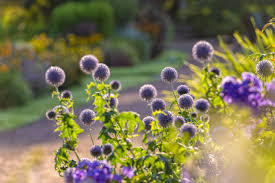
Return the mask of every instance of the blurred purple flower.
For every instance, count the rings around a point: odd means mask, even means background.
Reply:
[[[240,105],[250,106],[253,110],[257,111],[258,107],[260,106],[262,101],[263,101],[261,92],[263,91],[263,86],[261,80],[258,78],[253,74],[248,72],[244,72],[243,74],[242,72],[242,80],[239,80],[231,76],[228,76],[224,78],[221,84],[221,86],[222,90],[221,95],[226,103],[233,104],[231,103],[236,103]]]
[[[126,167],[123,167],[123,175],[131,179],[134,175],[134,172],[130,166]]]

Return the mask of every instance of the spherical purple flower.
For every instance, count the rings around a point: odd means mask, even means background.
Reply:
[[[189,87],[185,85],[179,85],[177,88],[177,92],[179,95],[188,94],[190,91]]]
[[[195,112],[192,112],[190,116],[192,117],[190,118],[197,118],[198,116],[199,115]]]
[[[48,110],[46,113],[46,115],[47,119],[51,120],[55,120],[57,113],[56,115],[56,111],[52,110]]]
[[[141,98],[142,99],[148,102],[150,101],[157,96],[157,92],[156,88],[153,85],[147,84],[143,85],[139,90],[139,95]]]
[[[110,71],[108,66],[104,64],[100,63],[97,68],[93,74],[94,79],[98,81],[101,81],[102,82],[108,79],[110,75]]]
[[[134,172],[130,166],[128,167],[123,167],[123,168],[122,172],[124,176],[128,177],[130,179],[134,176]]]
[[[114,80],[110,82],[110,85],[113,90],[118,91],[121,89],[121,85],[120,81],[116,80]]]
[[[203,122],[208,122],[209,120],[209,116],[207,114],[203,114],[202,116],[201,114],[200,120]]]
[[[169,67],[165,67],[161,72],[161,77],[162,81],[167,83],[171,83],[175,82],[178,78],[178,74],[175,68]]]
[[[72,99],[73,98],[72,93],[68,90],[66,90],[61,93],[61,97],[67,99]]]
[[[174,123],[175,127],[180,128],[185,122],[185,121],[184,117],[180,116],[177,116],[174,121]]]
[[[61,86],[65,81],[66,75],[65,77],[65,73],[60,67],[54,66],[51,67],[46,71],[45,75],[45,79],[48,84],[52,86],[57,87]]]
[[[214,73],[216,76],[220,76],[221,72],[219,68],[213,67],[210,69],[210,72]]]
[[[256,72],[260,75],[264,77],[268,77],[269,75],[273,74],[274,68],[273,64],[269,61],[267,60],[263,60],[259,62],[256,66]]]
[[[90,154],[94,157],[98,157],[102,155],[102,148],[100,146],[96,145],[92,146],[90,150]]]
[[[117,98],[112,94],[109,96],[107,93],[104,97],[104,98],[108,104],[111,108],[116,108],[117,107],[119,102]]]
[[[166,106],[165,101],[164,100],[159,98],[156,98],[152,101],[151,106],[153,111],[155,111],[162,110],[160,111],[165,110]]]
[[[203,113],[207,112],[209,108],[209,102],[205,99],[201,99],[203,98],[196,100],[195,103],[195,108],[198,112]]]
[[[58,105],[59,106],[55,106],[53,109],[53,111],[57,111],[55,112],[60,115],[64,114],[68,114],[69,112],[69,111],[66,107],[62,105]]]
[[[73,174],[75,170],[74,168],[68,168],[64,173],[64,179],[65,183],[74,183]]]
[[[212,46],[209,42],[204,41],[200,41],[198,42],[193,46],[192,50],[192,54],[194,59],[200,61],[210,61],[212,59],[214,52],[214,50]]]
[[[113,145],[109,143],[107,143],[103,145],[102,151],[104,155],[110,155],[113,151]]]
[[[163,111],[163,113],[159,113],[158,116],[159,125],[162,127],[166,127],[173,123],[174,119],[173,113],[169,111]]]
[[[192,107],[193,103],[193,98],[188,94],[184,94],[178,99],[178,103],[180,107],[184,109],[188,109]]]
[[[150,131],[151,129],[151,124],[154,120],[155,122],[155,119],[153,117],[149,116],[146,117],[142,119],[144,120],[142,120],[145,125],[145,130]]]
[[[94,117],[95,119],[96,115],[94,111],[90,109],[85,109],[80,113],[79,118],[79,120],[86,125],[91,125],[92,122],[94,122]]]
[[[181,131],[182,134],[187,133],[191,136],[189,137],[194,137],[196,133],[197,130],[196,129],[195,125],[194,125],[191,123],[185,123],[182,127],[180,131]]]
[[[80,68],[84,73],[88,74],[92,74],[96,69],[98,65],[98,60],[95,56],[91,55],[86,55],[82,57],[80,61]]]

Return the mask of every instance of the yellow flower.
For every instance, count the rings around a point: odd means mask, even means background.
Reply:
[[[8,68],[6,64],[1,64],[0,67],[0,72],[3,72],[4,73],[8,71]]]

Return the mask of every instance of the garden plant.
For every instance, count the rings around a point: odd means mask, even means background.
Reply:
[[[158,97],[159,92],[152,84],[145,84],[139,90],[140,100],[144,100],[144,106],[149,105],[151,115],[141,119],[138,113],[130,111],[119,111],[119,91],[121,87],[120,82],[116,80],[106,83],[111,73],[107,65],[98,62],[97,58],[92,55],[83,56],[80,61],[80,69],[86,74],[91,75],[92,80],[86,87],[87,100],[93,104],[76,116],[73,105],[74,101],[73,95],[69,90],[59,91],[59,87],[65,83],[65,73],[60,67],[54,66],[49,68],[45,74],[46,82],[54,88],[52,96],[58,99],[60,104],[46,113],[47,118],[56,122],[57,128],[54,132],[58,132],[63,144],[55,153],[55,169],[64,179],[66,183],[145,182],[181,182],[185,183],[198,182],[273,182],[275,178],[274,174],[275,156],[275,124],[273,112],[275,105],[274,56],[270,59],[254,56],[258,59],[255,68],[255,73],[247,71],[242,72],[241,75],[230,75],[223,77],[220,69],[212,65],[214,50],[211,44],[205,41],[198,41],[193,48],[193,58],[199,61],[204,65],[201,80],[201,93],[192,94],[192,90],[186,85],[180,85],[174,90],[174,86],[179,77],[177,70],[171,67],[165,67],[161,72],[160,76],[163,83],[171,87],[170,93],[172,97],[169,103]],[[77,151],[78,135],[83,132],[76,120],[85,124],[89,130],[92,146],[86,149],[90,152],[91,157],[82,157]],[[245,145],[246,156],[241,160],[234,156],[231,147],[238,152],[237,144]],[[95,144],[93,126],[96,121],[102,122],[102,127],[97,138],[102,144]],[[220,143],[224,139],[227,143]]]

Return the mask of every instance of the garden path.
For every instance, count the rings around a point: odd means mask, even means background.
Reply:
[[[58,134],[53,132],[55,128],[55,123],[44,118],[14,130],[0,133],[0,162],[2,165],[0,168],[0,180],[4,180],[3,182],[9,181],[9,183],[35,183],[33,182],[45,183],[60,182],[57,173],[54,172],[53,163],[53,153],[55,149],[57,149],[60,144]],[[141,115],[141,118],[149,114],[150,110],[146,103],[140,100],[138,93],[140,86],[135,86],[124,91],[120,94],[119,101],[119,111],[130,110],[135,111]],[[197,39],[189,40],[190,39],[177,38],[169,47],[169,49],[174,49],[182,51],[189,55],[186,62],[191,62],[197,64],[190,56],[193,44],[197,41]],[[88,150],[91,145],[87,133],[83,133],[80,137],[80,142],[78,150],[81,156],[89,156]],[[170,90],[169,86],[161,81],[158,76],[156,80],[150,83],[156,87],[159,92],[158,97],[162,97],[161,90]],[[190,69],[186,66],[182,66],[179,70],[179,74],[190,74]],[[96,123],[92,127],[95,137],[100,130],[100,124]],[[75,109],[77,116],[82,109],[89,106],[87,106]],[[212,43],[216,44],[216,40],[208,40]],[[82,124],[81,127],[85,128]],[[178,86],[181,83],[177,83]]]

